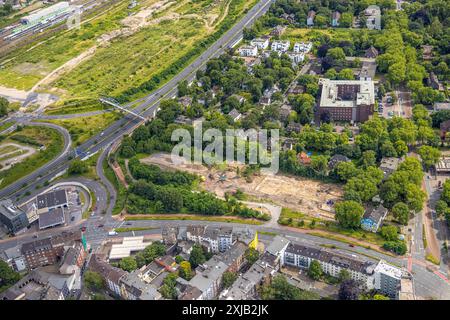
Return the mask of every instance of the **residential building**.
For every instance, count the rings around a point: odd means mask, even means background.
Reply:
[[[431,45],[423,45],[421,46],[422,50],[422,56],[423,60],[429,60],[433,59],[433,46]]]
[[[196,287],[194,287],[190,285],[186,285],[185,289],[184,290],[180,296],[177,298],[180,300],[202,300],[202,291]]]
[[[443,141],[446,137],[446,135],[449,131],[450,133],[450,120],[445,120],[447,121],[443,121],[440,125],[440,136]]]
[[[256,38],[250,41],[251,46],[255,46],[260,50],[266,50],[269,46],[269,38],[267,37],[263,38]]]
[[[379,6],[375,5],[371,5],[365,10],[366,22],[366,27],[369,29],[374,30],[381,30],[381,10]]]
[[[444,87],[443,86],[434,72],[430,72],[428,80],[428,85],[434,89],[436,90],[443,91],[444,89]]]
[[[368,58],[374,59],[378,57],[379,53],[377,49],[372,46],[370,48],[365,51],[365,57]]]
[[[383,171],[384,177],[385,180],[388,177],[397,169],[399,165],[403,160],[403,158],[387,157],[383,157],[380,163],[380,164],[379,168]]]
[[[21,252],[25,259],[28,269],[32,269],[43,266],[59,263],[63,257],[65,252],[65,246],[73,246],[76,241],[81,241],[81,232],[63,232],[59,235],[43,239],[36,240],[23,244],[21,248]]]
[[[308,269],[312,261],[318,261],[320,264],[324,273],[334,277],[339,277],[342,270],[347,270],[352,280],[357,281],[367,289],[373,289],[373,278],[372,278],[374,267],[373,263],[366,261],[360,260],[354,257],[336,253],[322,248],[315,247],[298,244],[290,243],[285,251],[284,264],[290,266],[296,267],[304,269]]]
[[[228,117],[229,115],[233,121],[234,122],[235,122],[241,119],[242,118],[242,114],[236,109],[234,108],[228,113]]]
[[[27,216],[25,212],[14,204],[9,198],[4,200],[0,200],[0,221],[7,229],[10,233],[15,234],[25,231],[29,224]]]
[[[321,93],[319,105],[319,112],[320,116],[327,112],[332,120],[339,121],[366,122],[373,114],[374,106],[375,105],[374,82],[370,80],[332,80],[323,78],[319,78],[319,85],[321,88]]]
[[[339,154],[336,154],[332,156],[328,162],[328,168],[331,170],[333,170],[339,163],[344,162],[350,162],[351,160],[347,157],[343,155]]]
[[[450,171],[450,158],[448,157],[443,157],[435,164],[436,171],[438,174],[447,173],[449,173]]]
[[[206,247],[210,251],[215,253],[219,252],[223,252],[227,250],[233,243],[233,235],[231,227],[224,227],[216,228],[208,226],[187,226],[186,236],[187,240],[195,242],[200,244]]]
[[[284,253],[290,242],[290,241],[285,238],[281,236],[278,235],[274,237],[274,238],[267,248],[266,247],[266,252],[276,257],[275,262],[276,264],[280,264],[283,265],[284,263]]]
[[[7,262],[9,266],[15,270],[15,271],[20,272],[26,269],[27,268],[26,261],[20,250],[21,246],[20,245],[6,249],[2,252],[0,252],[0,258],[6,262]]]
[[[339,22],[341,15],[341,13],[337,11],[335,11],[332,13],[332,17],[331,22],[332,27],[337,27],[339,26]]]
[[[217,297],[222,287],[222,279],[223,273],[228,270],[228,266],[217,257],[214,256],[204,264],[196,268],[196,274],[189,282],[190,285],[199,289],[202,293],[198,300],[211,300]]]
[[[311,51],[313,45],[312,42],[303,42],[299,43],[295,43],[294,45],[293,52],[296,53],[303,53],[305,54]]]
[[[361,69],[358,74],[357,77],[357,79],[362,80],[366,80],[368,81],[373,80],[375,79],[376,69],[377,65],[375,61],[363,61]]]
[[[162,235],[163,243],[169,245],[173,245],[177,243],[178,239],[177,239],[179,231],[179,228],[175,226],[168,226],[164,225],[162,229]]]
[[[73,246],[68,248],[65,253],[59,270],[60,274],[74,274],[77,270],[81,270],[85,262],[87,254],[87,251],[82,242],[75,242]]]
[[[388,209],[383,206],[384,205],[379,205],[379,206],[375,208],[371,207],[367,209],[361,221],[361,228],[367,231],[370,231],[375,233],[378,231],[382,224],[388,213]]]
[[[294,132],[297,133],[301,132],[302,126],[300,123],[295,123],[297,122],[290,121],[286,128],[287,132],[290,133]]]
[[[258,47],[256,46],[250,45],[244,45],[246,46],[241,46],[238,50],[240,56],[245,57],[256,57],[258,54]]]
[[[293,65],[297,65],[302,62],[304,61],[305,57],[303,53],[298,53],[291,52],[287,53],[288,56],[291,60],[293,64]]]
[[[288,51],[290,46],[290,41],[288,40],[275,40],[277,41],[273,41],[271,45],[271,50],[279,53],[283,53]]]
[[[36,269],[26,275],[15,284],[4,292],[0,294],[0,300],[64,300],[70,297],[78,297],[80,287],[79,287],[81,279],[79,273],[67,276],[50,273],[40,269]]]
[[[120,279],[127,273],[121,269],[114,267],[108,263],[104,260],[105,256],[98,254],[92,254],[89,263],[89,268],[91,271],[99,273],[102,276],[106,283],[107,288],[114,294],[119,297],[121,296],[121,292]]]
[[[385,295],[393,299],[398,299],[401,290],[402,270],[381,260],[375,268],[374,273],[374,288]]]
[[[290,116],[292,111],[292,107],[290,105],[284,104],[280,107],[280,119],[283,121],[287,121],[289,117]]]
[[[245,253],[248,248],[248,246],[242,242],[236,241],[228,250],[222,253],[218,256],[220,260],[228,266],[227,271],[231,272],[236,273],[242,268],[245,262]]]
[[[286,28],[286,26],[278,25],[274,28],[273,28],[270,34],[270,35],[275,37],[279,37],[285,32]]]
[[[137,271],[131,273],[127,273],[119,279],[119,282],[121,290],[121,297],[126,300],[158,300],[162,298],[161,294],[157,290],[153,285],[143,282],[140,278]]]
[[[316,14],[316,12],[312,10],[310,10],[307,15],[307,26],[309,27],[314,26],[314,21]]]
[[[448,102],[436,102],[433,107],[434,111],[449,110],[450,110],[450,103]]]
[[[303,165],[310,165],[311,163],[311,158],[305,152],[301,152],[297,154],[297,158],[300,164],[301,163]]]

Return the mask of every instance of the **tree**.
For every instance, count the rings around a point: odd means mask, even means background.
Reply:
[[[445,201],[441,200],[438,200],[436,203],[435,208],[436,212],[438,215],[442,215],[446,213],[448,209],[448,205]]]
[[[387,297],[381,294],[376,294],[373,296],[373,300],[390,300],[389,297]]]
[[[126,257],[121,259],[119,263],[119,267],[125,271],[131,272],[137,269],[137,264],[136,260],[133,257],[129,256],[131,257]]]
[[[357,282],[351,279],[350,280],[346,280],[341,283],[339,290],[338,296],[339,300],[358,300],[361,291],[359,287]]]
[[[406,243],[403,241],[398,240],[396,241],[388,241],[383,244],[383,248],[387,250],[391,251],[399,255],[403,255],[406,253],[407,249]]]
[[[84,282],[88,289],[92,291],[97,292],[103,290],[105,287],[105,282],[103,278],[99,273],[88,270],[88,271],[85,272],[84,277]]]
[[[341,282],[351,279],[351,276],[348,270],[344,269],[341,269],[340,273],[339,274],[339,278],[340,282]]]
[[[421,156],[422,162],[424,166],[427,170],[431,168],[430,167],[438,162],[441,156],[441,153],[439,149],[430,146],[424,145],[425,146],[421,146],[418,150],[418,154]]]
[[[312,156],[311,159],[311,168],[320,173],[325,173],[328,167],[328,160],[326,156],[320,155],[316,155],[318,156]]]
[[[323,273],[322,268],[320,264],[317,260],[312,260],[314,261],[311,261],[308,271],[308,276],[315,280],[319,280],[321,277]]]
[[[232,285],[235,281],[237,278],[237,274],[233,272],[227,271],[223,274],[223,284],[224,288],[228,288],[232,286]]]
[[[402,202],[399,202],[395,204],[392,209],[392,213],[395,219],[400,223],[404,225],[407,225],[408,223],[410,210],[406,204]]]
[[[354,80],[354,77],[353,70],[348,68],[343,68],[338,74],[338,76],[337,76],[339,80]]]
[[[245,258],[249,265],[253,265],[259,258],[259,253],[256,249],[252,248],[250,248],[246,250],[245,254]]]
[[[182,261],[180,264],[179,275],[184,279],[189,281],[193,276],[193,275],[190,262],[186,261]]]
[[[357,228],[360,226],[360,222],[364,212],[362,205],[355,201],[349,200],[347,201],[338,202],[335,207],[336,212],[335,217],[341,226],[345,228]]]
[[[383,238],[388,241],[394,241],[398,239],[398,232],[396,227],[392,225],[388,225],[390,226],[384,226],[380,229],[380,233]]]
[[[79,175],[87,172],[88,170],[88,168],[87,163],[78,159],[74,159],[70,164],[68,169],[68,173],[71,175]]]
[[[189,259],[190,264],[195,268],[199,265],[203,264],[206,260],[203,250],[201,246],[197,244],[195,244],[192,248],[192,250]]]
[[[316,294],[311,292],[300,290],[296,286],[289,284],[285,276],[283,275],[276,275],[271,284],[262,286],[261,293],[261,297],[265,300],[318,300],[320,297]]]
[[[8,112],[9,102],[6,98],[2,97],[0,97],[0,117],[7,115]]]
[[[175,287],[176,285],[176,280],[178,276],[177,273],[171,273],[165,277],[163,281],[163,285],[161,286],[160,291],[163,297],[167,299],[176,299],[177,297],[177,292]]]
[[[20,274],[16,272],[4,261],[0,259],[0,292],[2,292],[20,280]]]

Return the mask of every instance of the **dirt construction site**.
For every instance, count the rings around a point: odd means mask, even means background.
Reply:
[[[330,220],[334,220],[334,213],[333,204],[343,196],[342,190],[339,186],[305,178],[289,176],[280,174],[272,175],[257,174],[248,179],[241,174],[246,166],[239,164],[234,164],[215,166],[209,168],[200,164],[187,163],[185,159],[177,156],[176,163],[173,163],[170,154],[157,153],[140,160],[143,164],[151,164],[156,165],[165,170],[179,170],[196,174],[202,177],[201,187],[207,191],[215,193],[218,197],[223,197],[226,192],[234,192],[239,189],[248,195],[262,201],[268,201],[293,210],[315,217]]]

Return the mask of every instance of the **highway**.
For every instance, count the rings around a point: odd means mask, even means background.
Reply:
[[[147,118],[151,118],[155,115],[161,99],[174,97],[177,92],[177,84],[181,81],[186,80],[190,81],[194,78],[197,70],[204,68],[207,61],[222,54],[224,50],[242,38],[242,30],[247,27],[252,25],[257,19],[267,11],[274,0],[262,0],[248,11],[244,17],[239,21],[218,40],[201,54],[197,59],[161,87],[144,98],[138,100],[140,103],[133,111],[142,115]],[[0,198],[13,197],[17,197],[34,190],[36,186],[52,179],[59,173],[67,169],[70,161],[70,156],[74,152],[70,152],[67,156],[60,158],[54,161],[50,170],[39,169],[20,180],[0,190]],[[114,142],[122,138],[122,136],[131,132],[139,125],[143,123],[142,120],[125,116],[117,121],[103,131],[103,134],[99,134],[91,138],[77,148],[81,151],[92,154],[106,148]]]

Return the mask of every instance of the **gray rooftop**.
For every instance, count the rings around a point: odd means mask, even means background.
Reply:
[[[59,206],[63,206],[67,204],[67,199],[66,190],[63,189],[59,190],[53,191],[37,196],[37,203],[38,209],[43,209],[43,208]]]
[[[64,209],[62,208],[57,208],[44,213],[43,213],[39,215],[39,229],[42,229],[51,227],[63,224],[65,223],[65,218]]]

